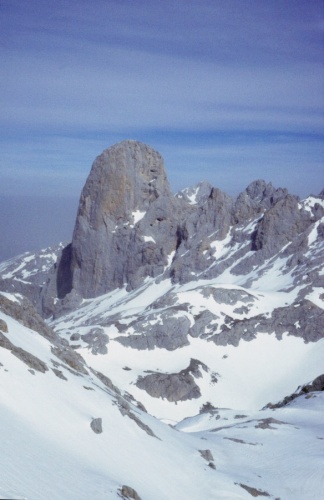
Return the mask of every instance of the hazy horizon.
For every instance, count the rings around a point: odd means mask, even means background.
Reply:
[[[0,231],[2,236],[0,240],[0,262],[17,256],[28,251],[35,252],[47,247],[71,241],[78,203],[78,199],[63,197],[25,196],[18,196],[14,197],[10,196],[0,195]]]
[[[0,239],[0,262],[17,256],[25,252],[36,252],[44,248],[62,243],[67,243],[71,241],[79,202],[79,197],[39,195],[12,196],[6,195],[0,195],[0,233],[6,237]],[[236,192],[226,192],[234,198],[249,185],[247,184],[240,190]],[[308,194],[318,195],[323,188],[321,186],[317,192],[309,193]],[[273,187],[286,187],[276,185]],[[173,189],[174,194],[178,191]],[[14,224],[9,223],[14,220]]]

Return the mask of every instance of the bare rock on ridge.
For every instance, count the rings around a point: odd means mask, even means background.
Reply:
[[[298,209],[298,200],[295,196],[287,195],[267,211],[264,216],[258,227],[255,235],[253,249],[258,250],[265,248],[267,249],[267,257],[271,256],[286,244],[291,242],[295,236],[306,230],[310,223],[310,218],[308,214]]]
[[[258,179],[249,184],[249,186],[241,193],[240,193],[235,202],[234,211],[234,219],[235,223],[240,223],[252,218],[254,218],[261,214],[275,204],[281,199],[288,195],[287,189],[277,188],[279,189],[274,188],[271,183],[267,183],[263,180]]]

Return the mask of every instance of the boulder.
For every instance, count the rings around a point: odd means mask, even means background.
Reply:
[[[91,420],[90,426],[91,428],[95,434],[99,434],[103,432],[102,425],[102,418],[95,418]]]

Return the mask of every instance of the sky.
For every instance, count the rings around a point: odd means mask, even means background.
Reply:
[[[1,161],[0,203],[14,207],[25,228],[32,223],[28,214],[16,207],[25,199],[29,208],[36,196],[44,200],[39,215],[48,227],[47,244],[65,232],[72,232],[78,199],[95,157],[108,147],[124,139],[134,139],[147,143],[163,155],[171,187],[174,192],[205,179],[234,197],[255,179],[263,178],[302,197],[320,192],[324,185],[324,0],[150,0],[0,0],[0,135]],[[17,220],[15,215],[8,221],[2,216],[0,227],[3,236],[9,225],[14,235]],[[59,234],[50,233],[52,220],[61,217]],[[50,209],[47,202],[51,197],[54,201]],[[36,244],[26,238],[26,246]]]

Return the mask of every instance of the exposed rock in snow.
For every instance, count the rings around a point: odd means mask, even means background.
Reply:
[[[324,391],[324,373],[314,379],[312,382],[305,384],[300,387],[292,394],[286,397],[281,401],[277,403],[268,403],[265,408],[269,408],[273,409],[278,408],[285,406],[295,399],[303,395],[319,391]]]
[[[127,499],[137,500],[141,500],[140,496],[138,494],[134,489],[129,486],[125,485],[123,485],[119,491],[122,498]]]
[[[94,328],[87,333],[81,336],[82,340],[88,344],[93,354],[107,354],[107,345],[109,341],[109,337],[104,333],[102,328]]]
[[[39,298],[42,288],[47,281],[50,273],[58,258],[61,254],[64,245],[61,243],[54,247],[50,247],[42,250],[36,253],[27,252],[22,255],[0,264],[0,290],[4,292],[13,293],[19,293],[25,295],[38,309],[38,313],[43,311],[39,308],[40,304]]]
[[[0,331],[0,347],[9,350],[15,356],[22,361],[33,370],[36,370],[40,372],[45,373],[48,369],[47,365],[41,360],[32,354],[25,350],[15,345]]]
[[[90,424],[91,429],[92,429],[95,434],[100,434],[103,432],[102,425],[102,418],[93,418]]]
[[[201,377],[200,367],[207,372],[208,369],[204,364],[196,360],[191,359],[189,366],[178,373],[169,374],[157,373],[151,373],[138,379],[136,383],[137,387],[146,391],[153,397],[160,398],[165,398],[171,402],[184,401],[190,399],[199,398],[201,395],[198,385],[195,383],[194,378]]]
[[[33,306],[26,297],[19,296],[18,300],[10,300],[4,295],[0,294],[0,310],[12,317],[18,321],[25,326],[32,329],[36,331],[46,338],[53,340],[58,339],[58,337],[53,331],[45,322],[37,312]]]

